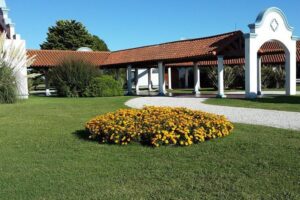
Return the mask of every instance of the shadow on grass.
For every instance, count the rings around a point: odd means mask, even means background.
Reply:
[[[74,132],[73,135],[75,135],[77,138],[82,140],[92,142],[96,142],[92,140],[89,138],[89,133],[85,130],[78,130]]]
[[[284,103],[289,104],[300,104],[300,96],[268,96],[266,97],[254,99],[248,100],[250,99],[241,99],[241,100],[253,102],[262,103],[267,103],[280,104]]]

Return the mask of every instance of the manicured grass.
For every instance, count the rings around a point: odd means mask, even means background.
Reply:
[[[179,94],[191,94],[193,93],[193,89],[187,88],[189,89],[180,89],[166,90],[170,93]],[[201,94],[217,94],[217,90],[216,90],[213,88],[201,88],[201,91],[200,89]],[[243,90],[239,90],[233,89],[231,90],[226,90],[226,92],[232,92],[241,91]]]
[[[228,99],[230,98],[224,99],[212,98],[205,101],[206,104],[217,105],[229,106],[236,107],[257,108],[263,109],[276,110],[287,111],[300,112],[300,96],[266,96],[266,97],[254,99]]]
[[[193,91],[193,89],[189,89],[191,88],[187,89],[181,89],[167,90],[168,92],[178,94],[191,94]],[[200,89],[201,94],[217,94],[217,90],[213,88],[201,88],[201,91]],[[282,88],[278,89],[274,88],[270,88],[266,89],[263,89],[263,91],[283,91],[286,89]],[[245,90],[239,89],[229,89],[224,91],[226,92],[224,93],[229,92],[241,92]],[[300,85],[297,85],[297,91],[300,91]]]
[[[74,99],[33,97],[28,101],[13,105],[0,105],[0,199],[94,199],[277,199],[300,199],[300,185],[299,178],[300,161],[299,157],[300,145],[300,132],[255,126],[237,124],[234,133],[228,137],[185,148],[171,147],[164,147],[155,149],[135,144],[125,147],[109,145],[103,145],[86,140],[83,128],[84,123],[96,115],[115,110],[124,106],[124,102],[130,97]]]

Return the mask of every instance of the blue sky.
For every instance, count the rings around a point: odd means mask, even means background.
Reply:
[[[248,24],[254,22],[259,12],[269,7],[274,6],[278,7],[284,11],[287,16],[290,25],[295,28],[295,35],[300,36],[300,0],[253,0],[249,1],[243,0],[21,0],[6,0],[7,5],[10,9],[10,16],[16,25],[16,29],[27,42],[27,48],[34,49],[39,49],[39,45],[45,40],[48,27],[54,25],[56,20],[65,19],[74,19],[83,23],[91,33],[100,36],[108,45],[111,50],[117,50],[171,41],[178,40],[182,38],[196,38],[220,33],[234,31],[235,29],[248,32]]]

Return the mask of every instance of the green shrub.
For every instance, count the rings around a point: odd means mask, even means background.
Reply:
[[[96,67],[91,64],[81,60],[69,59],[71,60],[66,60],[59,66],[53,69],[50,73],[50,77],[51,81],[56,88],[58,96],[67,97],[82,97],[87,96],[89,87],[93,79],[99,75],[99,72]]]
[[[17,99],[17,89],[16,80],[13,71],[13,69],[3,66],[5,67],[0,67],[0,103],[9,103],[7,104],[15,103]]]
[[[94,78],[91,83],[88,91],[88,95],[87,93],[86,96],[99,97],[105,97],[118,96],[122,96],[123,94],[122,84],[121,82],[116,80],[112,77],[107,75],[103,75],[100,77]]]

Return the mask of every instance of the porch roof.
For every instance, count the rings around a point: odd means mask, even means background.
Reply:
[[[131,64],[135,67],[147,67],[156,66],[158,62],[163,62],[169,66],[192,66],[194,62],[198,62],[200,66],[216,65],[217,55],[225,55],[225,65],[244,64],[244,42],[243,33],[240,31],[233,32],[202,38],[172,42],[136,48],[111,52],[84,52],[76,51],[54,50],[28,50],[27,53],[30,56],[36,56],[36,60],[30,67],[54,67],[59,65],[63,60],[72,58],[79,59],[89,62],[95,66],[108,68],[111,67],[125,67],[129,64]],[[285,60],[283,48],[278,43],[272,42],[268,42],[262,46],[259,52],[263,57],[263,63],[284,63]],[[297,43],[297,62],[300,62],[300,40]]]
[[[27,50],[27,55],[31,57],[35,55],[35,60],[31,67],[54,67],[60,65],[64,60],[69,59],[78,59],[83,60],[92,64],[96,66],[102,66],[105,61],[111,53],[109,52],[82,52],[78,51],[58,50]]]
[[[112,52],[108,58],[104,63],[104,66],[134,64],[153,63],[155,64],[160,61],[165,63],[185,61],[195,61],[216,58],[216,56],[222,53],[229,57],[232,56],[234,50],[242,49],[244,47],[240,46],[232,47],[230,45],[238,40],[242,43],[238,45],[242,45],[243,37],[243,33],[240,31],[236,31],[203,38],[192,39],[188,40],[178,41],[160,44],[130,49]],[[222,52],[225,48],[227,50]]]

